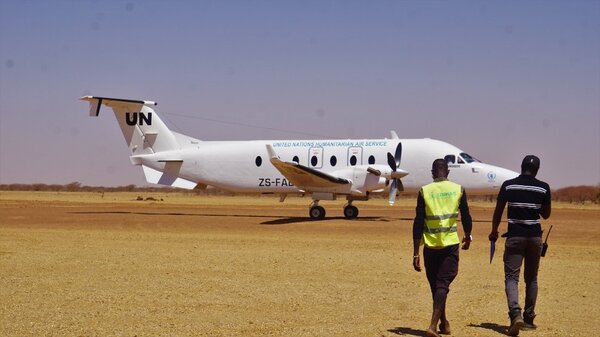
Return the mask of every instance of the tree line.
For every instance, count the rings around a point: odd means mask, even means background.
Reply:
[[[95,186],[91,186],[83,185],[79,182],[72,182],[67,184],[45,184],[41,183],[27,184],[0,184],[0,191],[38,191],[61,192],[161,192],[165,193],[176,192],[180,193],[183,192],[206,195],[232,195],[232,193],[212,188],[204,190],[196,189],[191,191],[183,189],[170,187],[141,187],[133,184],[115,187]],[[552,191],[552,197],[553,201],[557,201],[571,203],[577,203],[581,204],[588,203],[600,204],[600,184],[593,186],[573,186],[557,189]],[[476,199],[495,201],[495,195]]]
[[[73,182],[66,184],[45,184],[41,183],[27,184],[0,184],[0,190],[5,191],[36,191],[59,192],[175,192],[186,191],[181,189],[169,187],[139,187],[133,184],[113,187],[97,186],[91,186],[83,185],[79,182]]]

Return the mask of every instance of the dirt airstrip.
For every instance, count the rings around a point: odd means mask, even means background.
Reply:
[[[430,318],[431,299],[424,273],[417,273],[411,268],[412,248],[411,231],[415,200],[402,200],[394,207],[387,206],[384,199],[355,204],[360,208],[359,219],[344,221],[341,210],[344,201],[321,202],[328,212],[326,221],[307,220],[309,198],[291,198],[280,204],[276,198],[254,197],[213,197],[158,193],[50,193],[0,192],[0,336],[404,336],[422,336]],[[591,336],[597,334],[600,314],[600,209],[597,205],[575,206],[555,205],[551,219],[543,227],[553,224],[549,250],[540,267],[537,331],[523,331],[520,336]],[[461,251],[460,272],[451,288],[447,308],[454,336],[503,336],[508,324],[501,258],[504,248],[500,241],[493,263],[489,264],[489,244],[487,240],[493,204],[473,202],[470,206],[475,223],[472,250]],[[134,201],[138,195],[156,200]]]

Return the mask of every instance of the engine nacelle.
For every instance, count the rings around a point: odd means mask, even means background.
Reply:
[[[390,168],[384,166],[378,167],[361,165],[347,168],[333,172],[334,175],[342,177],[352,182],[351,192],[352,194],[365,195],[367,192],[384,189],[386,186],[386,181],[390,174]],[[382,173],[378,176],[376,171]],[[369,171],[368,168],[372,168]]]

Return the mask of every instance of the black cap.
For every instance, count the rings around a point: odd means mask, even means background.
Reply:
[[[537,156],[533,155],[528,155],[524,157],[524,158],[521,165],[521,169],[522,171],[526,171],[537,172],[540,166],[540,160]]]

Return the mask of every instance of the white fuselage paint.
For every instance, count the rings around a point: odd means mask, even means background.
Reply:
[[[387,153],[394,153],[398,143],[402,143],[402,154],[399,168],[410,173],[401,179],[406,192],[418,191],[420,187],[432,181],[431,164],[436,159],[451,155],[458,157],[463,151],[450,144],[435,139],[377,139],[355,140],[298,140],[274,141],[270,140],[240,141],[201,141],[182,135],[177,135],[182,149],[162,152],[143,158],[140,162],[161,172],[165,164],[158,160],[184,160],[178,176],[187,180],[235,192],[258,193],[290,193],[303,192],[293,185],[271,164],[266,145],[271,145],[281,160],[291,162],[297,157],[299,164],[350,180],[355,187],[349,186],[337,191],[338,194],[363,195],[367,192],[382,191],[381,181],[370,182],[368,187],[356,188],[365,184],[366,175],[365,170],[370,167],[382,170],[390,170],[387,160]],[[469,194],[485,194],[497,192],[503,181],[515,177],[517,173],[503,168],[474,161],[470,163],[451,164],[449,179],[462,185]],[[357,160],[355,166],[351,160],[353,154]],[[374,164],[368,163],[371,155],[374,159]],[[332,156],[336,160],[332,164]],[[256,165],[259,157],[260,165]],[[313,157],[317,158],[315,163]]]

